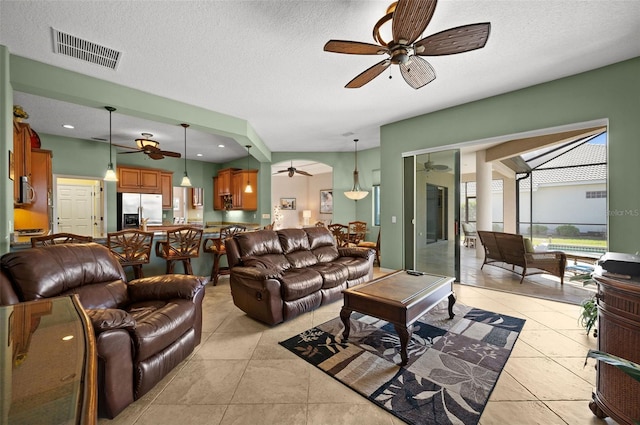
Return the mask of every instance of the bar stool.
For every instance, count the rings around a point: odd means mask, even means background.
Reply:
[[[166,274],[174,274],[175,261],[182,261],[185,274],[192,275],[193,273],[191,263],[191,258],[195,258],[199,256],[200,248],[200,244],[202,237],[202,229],[189,226],[183,226],[166,231],[166,241],[156,241],[156,256],[164,259],[167,263]]]
[[[220,259],[227,254],[224,242],[227,238],[233,237],[233,235],[246,231],[246,227],[241,225],[231,225],[225,227],[220,230],[220,238],[208,238],[204,240],[203,247],[203,251],[209,253],[213,254],[213,258],[214,260],[212,268],[211,277],[214,286],[217,285],[219,275],[228,275],[230,271],[229,267],[220,267]]]
[[[135,229],[126,229],[121,231],[109,233],[107,235],[107,246],[112,253],[116,256],[123,267],[130,266],[133,268],[135,279],[144,277],[142,269],[142,265],[150,263],[151,252],[153,244],[154,232],[146,232]]]
[[[51,245],[70,243],[85,243],[92,242],[93,238],[90,236],[85,236],[68,233],[55,233],[48,235],[31,237],[31,243],[32,247],[46,246]]]

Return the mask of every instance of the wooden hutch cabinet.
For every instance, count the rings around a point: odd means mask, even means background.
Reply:
[[[237,210],[257,210],[257,174],[258,170],[244,170],[240,171],[235,171],[232,176],[233,197],[232,200],[232,209]],[[245,193],[244,191],[248,182],[253,188],[253,193]]]
[[[214,210],[221,210],[225,209],[254,211],[257,210],[258,191],[257,184],[257,176],[258,170],[245,170],[230,168],[219,171],[217,176],[213,176],[214,194],[213,204]],[[253,193],[245,193],[244,191],[248,181],[253,188]],[[225,200],[230,200],[231,204],[225,207]]]
[[[632,280],[613,279],[609,277],[595,275],[594,278],[598,284],[598,349],[602,351],[640,364],[640,281],[636,278]],[[640,383],[629,376],[614,366],[598,361],[597,368],[597,386],[593,396],[593,400],[589,406],[594,414],[599,418],[610,417],[620,424],[631,424],[640,419]]]

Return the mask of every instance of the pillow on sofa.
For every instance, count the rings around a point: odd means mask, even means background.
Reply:
[[[528,253],[534,253],[535,251],[532,242],[529,238],[523,238],[525,247],[525,252]]]

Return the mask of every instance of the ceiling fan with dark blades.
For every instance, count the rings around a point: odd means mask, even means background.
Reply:
[[[114,146],[131,151],[125,152],[117,152],[121,154],[144,153],[152,159],[157,160],[163,159],[165,157],[169,157],[180,158],[182,154],[175,152],[162,150],[158,147],[160,143],[150,138],[154,136],[149,133],[142,133],[143,137],[135,140],[137,147],[132,147],[123,145],[113,144]]]
[[[449,29],[416,41],[426,28],[432,18],[437,2],[436,0],[400,0],[390,5],[385,15],[374,26],[373,37],[377,44],[340,40],[329,40],[324,47],[324,51],[345,54],[368,55],[388,55],[389,57],[372,66],[347,83],[346,88],[360,88],[379,75],[392,64],[399,65],[401,74],[407,83],[416,90],[436,79],[435,69],[421,56],[440,56],[461,53],[482,48],[486,44],[490,31],[490,22],[471,24]],[[392,21],[392,40],[386,43],[380,35],[380,27],[390,20]]]
[[[311,176],[313,175],[305,171],[296,169],[297,168],[293,167],[293,163],[291,161],[291,166],[286,169],[281,170],[276,172],[275,174],[284,173],[288,173],[288,177],[293,177],[295,173],[307,176]]]

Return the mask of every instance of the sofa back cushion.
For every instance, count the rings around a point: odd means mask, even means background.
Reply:
[[[0,260],[3,272],[8,275],[14,286],[16,292],[22,301],[27,301],[77,293],[83,306],[87,308],[116,308],[128,302],[126,283],[126,276],[116,257],[105,247],[96,243],[83,243],[81,244],[61,244],[27,249],[6,254]]]
[[[319,263],[325,263],[333,261],[339,257],[339,253],[332,234],[326,227],[313,227],[304,229],[307,235],[311,252],[313,253]]]
[[[239,233],[233,236],[233,241],[237,247],[237,251],[239,258],[245,266],[254,266],[273,269],[280,272],[289,269],[291,265],[285,256],[279,241],[278,234],[272,230],[259,230],[259,231]]]
[[[302,268],[317,264],[317,259],[310,250],[309,239],[308,241],[307,233],[302,229],[283,229],[277,231],[281,246],[286,257],[289,262],[295,268]]]

